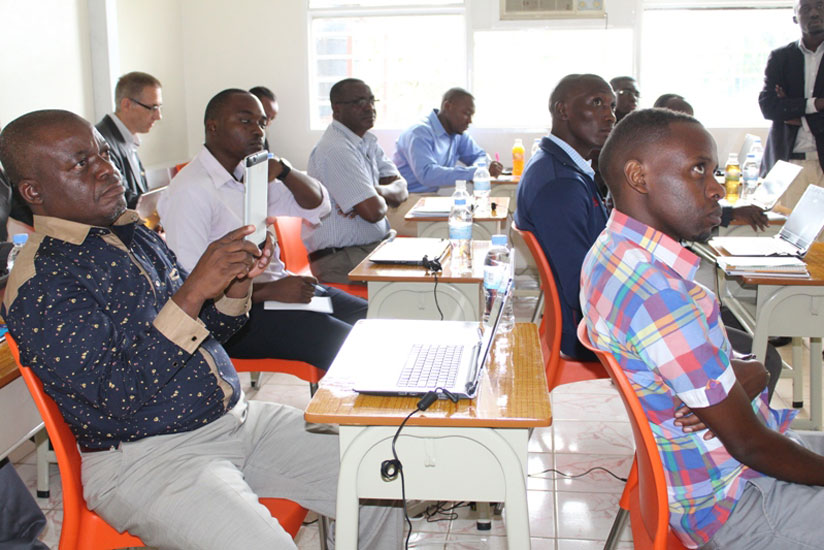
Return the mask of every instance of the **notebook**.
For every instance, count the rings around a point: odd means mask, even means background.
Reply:
[[[779,160],[768,173],[749,200],[753,204],[764,210],[769,210],[773,208],[777,202],[802,170],[802,166]]]
[[[504,291],[498,293],[492,307],[488,321],[480,325],[476,322],[417,320],[419,321],[378,319],[362,320],[356,323],[335,361],[357,360],[361,363],[358,379],[353,381],[353,389],[358,393],[393,396],[418,396],[439,388],[444,388],[459,399],[473,399],[477,394],[479,381],[497,331],[505,303],[511,292],[512,283],[511,278]],[[351,352],[353,348],[360,351],[359,356]],[[445,398],[445,393],[438,397]]]
[[[448,239],[428,238],[395,238],[383,242],[369,257],[370,261],[375,263],[384,264],[423,265],[423,257],[426,256],[428,260],[442,259],[446,252],[450,243]]]
[[[811,184],[805,191],[798,203],[788,217],[779,234],[772,237],[715,237],[709,242],[712,246],[722,249],[731,256],[804,256],[824,226],[824,188]]]

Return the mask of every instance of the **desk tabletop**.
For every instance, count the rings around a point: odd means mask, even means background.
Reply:
[[[418,425],[452,427],[488,427],[517,428],[551,425],[551,409],[537,327],[531,323],[517,323],[511,333],[499,336],[482,377],[478,395],[474,400],[460,400],[457,404],[447,400],[438,400],[427,410],[414,415],[409,421],[408,425]],[[320,388],[307,407],[304,418],[309,422],[349,425],[399,425],[414,408],[419,398],[373,396],[361,395],[353,391],[345,373],[338,373],[334,365],[320,383]],[[510,346],[502,348],[500,339],[506,340]]]
[[[349,273],[349,278],[355,281],[400,282],[434,282],[434,274],[421,266],[381,264],[374,264],[368,256]],[[450,264],[450,253],[448,252],[442,261],[443,271],[438,276],[438,282],[461,283],[481,283],[483,279],[483,263],[487,252],[491,245],[491,241],[472,240],[471,272],[463,273],[453,273]]]
[[[15,379],[20,376],[19,370],[6,342],[2,341],[0,344],[0,388],[11,382]]]
[[[743,284],[750,285],[800,286],[824,286],[824,243],[817,243],[812,245],[804,259],[808,269],[810,276],[808,277],[753,276],[751,275],[739,277]],[[708,247],[720,256],[725,254],[712,247]]]
[[[477,208],[473,214],[473,222],[498,222],[507,220],[510,199],[507,197],[489,197],[490,203],[494,202],[496,206],[495,211],[480,211]],[[427,200],[435,199],[439,201],[443,199],[452,200],[448,197],[421,197],[412,209],[404,216],[405,221],[414,222],[421,222],[444,221],[448,221],[448,214],[426,214],[416,213],[416,210],[423,207]]]

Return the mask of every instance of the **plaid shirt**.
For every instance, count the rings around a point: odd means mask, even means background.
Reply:
[[[763,475],[734,460],[718,438],[703,440],[704,432],[686,433],[674,423],[674,414],[681,401],[692,408],[708,407],[724,401],[736,379],[730,363],[731,347],[720,317],[719,305],[713,293],[693,280],[700,260],[668,236],[613,209],[607,226],[583,262],[580,297],[589,332],[596,346],[611,352],[619,362],[640,400],[654,434],[667,478],[671,527],[687,547],[694,548],[706,543],[727,519],[744,489],[746,480]],[[752,403],[757,416],[773,429],[784,432],[794,415],[794,411],[769,409],[766,388]]]

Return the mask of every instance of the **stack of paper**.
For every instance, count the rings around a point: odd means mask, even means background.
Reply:
[[[414,217],[440,217],[438,216],[448,217],[452,206],[453,200],[451,197],[425,197],[422,203],[411,210],[408,214]]]
[[[736,256],[732,257],[717,257],[717,263],[729,275],[743,276],[809,277],[809,273],[804,261],[796,257],[757,257]]]

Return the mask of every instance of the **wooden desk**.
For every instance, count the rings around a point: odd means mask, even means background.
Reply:
[[[537,327],[530,323],[518,323],[509,335],[501,335],[495,345],[508,342],[509,348],[496,347],[483,375],[477,399],[454,402],[441,400],[411,418],[399,437],[396,448],[403,466],[407,499],[438,500],[461,500],[504,502],[506,507],[506,531],[510,550],[530,549],[526,486],[529,427],[551,425],[551,411]],[[365,396],[351,391],[352,369],[358,369],[354,361],[340,362],[336,360],[320,384],[320,388],[304,412],[308,422],[339,424],[341,464],[338,486],[336,540],[339,549],[355,549],[357,545],[358,498],[401,499],[400,479],[385,483],[380,476],[380,462],[392,457],[391,441],[400,423],[416,406],[417,398]]]
[[[503,176],[492,180],[491,187],[490,198],[503,198],[505,197],[509,199],[509,205],[508,207],[510,215],[515,213],[516,207],[516,196],[517,186],[521,176],[513,176]]]
[[[746,276],[735,277],[729,276],[720,268],[716,269],[719,298],[753,336],[753,352],[761,361],[765,359],[768,336],[810,337],[810,421],[796,421],[793,425],[798,428],[820,430],[824,427],[822,405],[822,338],[824,334],[824,243],[814,243],[805,258],[810,274],[809,278]],[[803,401],[803,386],[799,368],[794,375],[794,401]],[[793,347],[793,366],[801,366],[800,348]]]
[[[433,320],[441,319],[434,300],[435,279],[434,274],[419,266],[373,264],[368,256],[348,274],[351,280],[367,282],[369,295],[368,318],[428,319]],[[472,241],[472,270],[468,273],[452,273],[449,252],[443,261],[443,271],[437,276],[437,288],[438,304],[446,320],[478,321],[481,315],[483,264],[486,253],[491,245],[490,241]]]
[[[473,229],[472,238],[478,240],[491,240],[492,234],[508,234],[508,221],[510,197],[490,197],[490,202],[496,202],[496,211],[479,211],[477,208],[473,214]],[[416,209],[421,208],[427,199],[441,199],[445,197],[422,197],[410,211],[404,217],[404,221],[417,223],[417,237],[448,238],[448,215],[415,215]]]
[[[0,424],[0,459],[5,457],[22,443],[33,436],[43,428],[43,421],[19,372],[7,345],[4,340],[0,345],[0,416],[3,420]]]

